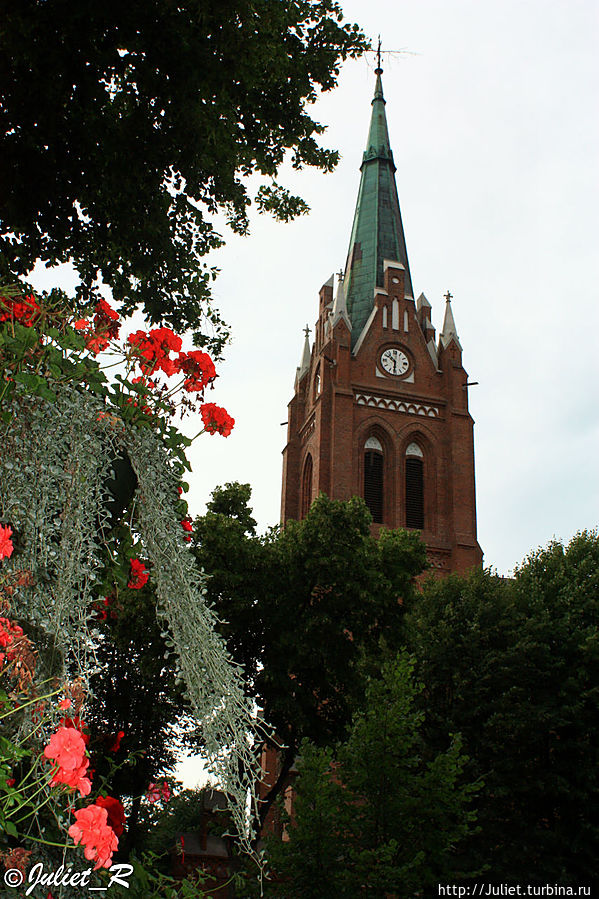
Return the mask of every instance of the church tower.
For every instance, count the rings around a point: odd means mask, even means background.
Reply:
[[[325,283],[320,291],[319,310],[312,347],[307,329],[288,417],[288,440],[283,455],[282,521],[304,518],[313,499],[322,491],[333,499],[347,499],[354,495],[363,497],[373,517],[374,534],[383,526],[420,529],[432,568],[440,573],[463,572],[483,561],[476,534],[473,420],[468,411],[468,377],[462,363],[462,348],[458,338],[449,291],[445,297],[444,322],[438,340],[431,322],[431,305],[424,294],[414,297],[395,177],[396,168],[389,140],[380,68],[376,69],[376,82],[368,140],[361,167],[361,178],[345,270]]]

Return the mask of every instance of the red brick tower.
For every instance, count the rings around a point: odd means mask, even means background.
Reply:
[[[463,572],[483,561],[476,534],[473,420],[468,411],[468,381],[451,306],[451,295],[447,292],[444,322],[437,342],[431,319],[431,305],[423,294],[414,299],[395,178],[395,167],[388,135],[380,69],[378,69],[368,141],[361,167],[361,179],[345,272],[340,272],[335,293],[333,277],[321,288],[318,318],[312,348],[307,327],[302,359],[296,375],[294,395],[289,405],[288,440],[283,455],[282,521],[304,517],[313,499],[322,491],[335,500],[363,496],[372,514],[374,533],[382,526],[421,529],[431,565],[441,573]]]

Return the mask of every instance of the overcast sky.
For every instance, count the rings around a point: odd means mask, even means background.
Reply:
[[[384,47],[406,53],[385,58],[383,81],[399,192],[415,295],[423,291],[433,305],[433,323],[440,328],[447,288],[454,294],[453,307],[469,379],[480,383],[469,391],[475,431],[479,539],[487,564],[506,574],[530,551],[554,537],[567,539],[579,529],[597,526],[599,510],[597,333],[599,324],[597,242],[599,235],[599,4],[568,0],[460,0],[397,2],[345,0],[345,16],[358,21],[374,40],[380,31]],[[319,287],[345,263],[374,86],[373,67],[363,60],[344,65],[338,90],[324,96],[315,108],[316,118],[329,126],[324,141],[343,155],[334,174],[288,173],[287,182],[310,202],[310,215],[285,226],[257,216],[250,239],[233,238],[214,258],[222,271],[215,288],[215,298],[234,336],[212,398],[227,407],[238,423],[230,438],[202,437],[194,450],[191,500],[195,512],[201,511],[214,486],[233,480],[252,483],[254,509],[262,529],[278,521],[286,417],[306,324],[315,324]]]
[[[597,332],[599,324],[597,242],[599,235],[599,4],[592,0],[420,0],[396,2],[344,0],[345,16],[359,22],[373,41],[380,31],[384,48],[406,52],[384,58],[383,85],[415,297],[423,291],[433,306],[433,324],[441,328],[445,292],[450,289],[466,369],[472,382],[470,406],[475,422],[478,529],[486,563],[507,574],[528,552],[556,536],[566,540],[579,529],[597,526],[599,509]],[[256,215],[249,239],[228,235],[228,244],[211,259],[222,271],[214,289],[215,301],[234,334],[210,400],[225,406],[238,422],[230,438],[202,436],[192,448],[191,513],[201,514],[214,486],[235,480],[252,484],[255,514],[262,530],[280,519],[281,454],[286,436],[285,422],[306,324],[316,322],[319,287],[345,263],[374,86],[372,58],[344,65],[338,90],[324,96],[313,109],[316,118],[329,126],[323,142],[341,151],[342,159],[334,174],[288,172],[280,179],[302,195],[312,207],[310,215],[286,226]]]

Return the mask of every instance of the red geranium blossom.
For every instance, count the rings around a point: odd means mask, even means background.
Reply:
[[[108,824],[108,811],[96,803],[85,808],[75,811],[76,824],[71,825],[68,832],[76,844],[80,843],[85,846],[85,859],[97,861],[93,870],[103,867],[110,868],[112,861],[112,854],[118,847],[118,839],[114,831]]]
[[[171,360],[169,355],[170,351],[179,352],[182,344],[181,338],[168,328],[163,327],[153,329],[147,333],[141,330],[132,333],[128,339],[130,344],[137,347],[142,357],[141,366],[145,375],[152,375],[157,369],[161,369],[168,377],[179,370],[177,360]]]
[[[24,636],[22,628],[5,617],[0,617],[0,648],[9,647],[7,653],[0,652],[0,665],[4,662],[5,655],[9,661],[14,659],[18,648],[20,639]]]
[[[157,783],[151,782],[148,786],[146,798],[152,805],[162,798],[167,804],[171,797],[171,791],[168,783],[165,779],[160,787]]]
[[[54,761],[58,768],[53,777],[51,784],[63,784],[79,791],[81,796],[88,795],[91,790],[91,782],[85,775],[90,762],[85,755],[85,742],[81,733],[76,728],[59,727],[44,750],[44,757]]]
[[[79,716],[76,715],[72,718],[67,716],[60,719],[60,723],[63,727],[76,729],[81,735],[86,745],[90,742],[90,735],[83,730],[88,727],[85,722],[81,720]]]
[[[11,539],[13,532],[10,526],[6,526],[0,525],[0,558],[9,558],[12,554],[14,547]]]
[[[118,313],[110,307],[110,305],[102,298],[100,298],[96,306],[95,310],[97,315],[102,317],[107,318],[113,321],[117,321],[119,317]]]
[[[203,390],[207,384],[211,382],[216,376],[216,370],[213,362],[209,355],[199,350],[195,350],[188,353],[180,353],[178,359],[179,370],[187,376],[183,385],[185,390],[189,392],[198,392]]]
[[[140,589],[145,585],[149,577],[149,573],[145,568],[144,564],[139,559],[132,559],[130,562],[131,572],[130,579],[127,586],[132,589]]]
[[[212,434],[217,432],[226,437],[230,434],[236,421],[227,413],[225,409],[212,403],[206,403],[201,406],[200,411],[205,430]]]
[[[21,627],[4,617],[0,617],[0,646],[5,647],[12,643],[15,639],[23,636],[23,631]]]
[[[16,297],[0,297],[0,322],[6,321],[12,317],[27,327],[32,327],[35,320],[42,312],[33,294]]]
[[[86,347],[95,354],[106,349],[111,339],[117,339],[119,335],[119,327],[117,323],[119,318],[118,313],[110,307],[104,299],[100,299],[95,308],[96,313],[93,320],[94,327],[94,331],[87,336],[86,341]]]
[[[125,813],[123,805],[119,800],[109,796],[98,796],[95,804],[100,807],[106,809],[108,818],[108,824],[113,830],[117,837],[121,836],[123,832],[125,820]]]
[[[114,738],[108,750],[110,752],[116,752],[119,750],[122,738],[124,737],[124,731],[120,730]]]

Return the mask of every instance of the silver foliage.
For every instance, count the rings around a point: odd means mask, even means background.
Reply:
[[[144,557],[150,560],[158,601],[157,614],[168,626],[192,707],[202,732],[209,769],[215,773],[229,799],[232,816],[242,844],[248,849],[253,836],[250,809],[255,803],[259,776],[255,748],[262,739],[262,728],[245,693],[242,671],[230,659],[223,640],[216,632],[216,617],[205,601],[204,579],[187,547],[176,510],[177,477],[159,436],[148,429],[127,426],[89,393],[70,390],[59,392],[56,403],[17,393],[11,423],[4,428],[0,474],[0,520],[11,523],[17,535],[17,550],[4,569],[30,569],[34,582],[15,591],[11,613],[50,635],[46,670],[61,671],[87,679],[95,668],[94,647],[93,587],[99,576],[102,554],[102,533],[108,517],[106,481],[111,476],[111,461],[126,450],[138,479],[135,527],[141,537]]]

